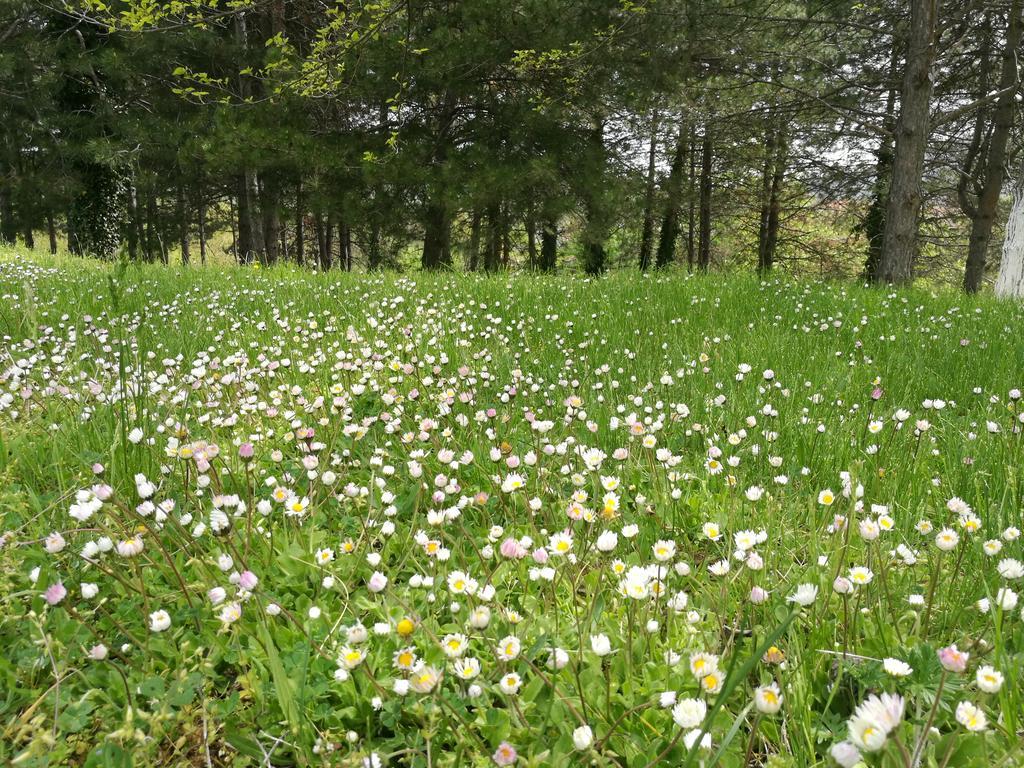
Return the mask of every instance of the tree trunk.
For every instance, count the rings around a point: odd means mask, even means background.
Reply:
[[[317,239],[318,253],[318,265],[321,271],[327,271],[330,267],[330,259],[328,238],[323,214],[318,212],[315,216],[314,226]]]
[[[688,271],[692,272],[696,257],[696,230],[697,218],[696,205],[697,201],[696,188],[697,179],[696,156],[697,143],[696,138],[696,126],[691,126],[690,131],[689,144],[690,156],[688,184],[687,256],[687,263]]]
[[[324,249],[325,259],[322,263],[322,270],[327,271],[333,268],[334,262],[333,256],[334,252],[335,230],[335,222],[333,213],[327,213],[325,224],[325,233],[324,237],[325,241],[325,247]]]
[[[259,187],[256,170],[246,163],[241,170],[238,194],[238,259],[240,264],[250,264],[256,259],[265,262],[266,258],[258,208]],[[248,33],[247,16],[244,11],[234,17],[236,43],[243,53],[243,59],[247,58],[248,48]],[[250,74],[240,71],[238,77],[239,96],[244,100],[252,96],[253,82]]]
[[[66,210],[65,218],[66,224],[68,250],[71,254],[78,255],[82,255],[82,246],[75,228],[76,219],[72,210]]]
[[[437,270],[451,265],[450,240],[450,222],[446,205],[440,198],[440,192],[436,192],[434,198],[427,204],[424,219],[424,237],[421,261],[422,268],[428,270]]]
[[[197,211],[197,218],[198,232],[200,251],[200,261],[202,266],[205,266],[207,261],[207,245],[206,222],[206,203],[201,197]]]
[[[768,230],[766,244],[766,259],[770,267],[775,264],[781,209],[781,191],[786,169],[787,153],[787,139],[783,132],[780,136],[774,175],[772,181],[768,222]]]
[[[9,189],[4,188],[0,190],[0,242],[10,245],[15,244],[17,233],[17,225],[14,214],[13,200]]]
[[[237,227],[236,207],[235,198],[229,195],[229,216],[231,224],[232,248],[232,252],[236,266],[239,262],[239,241]]]
[[[449,148],[449,134],[455,114],[455,102],[451,94],[446,92],[443,97],[443,105],[440,111],[435,129],[435,142],[432,157],[431,177],[426,187],[426,201],[424,211],[424,236],[421,263],[422,269],[435,270],[451,266],[451,217],[445,197],[446,187],[444,175]]]
[[[381,245],[381,226],[375,219],[371,225],[367,251],[368,270],[374,271],[382,267],[383,260],[383,255]]]
[[[1008,24],[998,89],[1003,92],[995,104],[991,132],[988,142],[981,190],[972,216],[968,253],[964,277],[964,290],[969,293],[975,293],[981,289],[993,226],[998,213],[999,198],[1004,179],[1008,139],[1013,129],[1016,93],[1012,88],[1018,77],[1018,62],[1024,20],[1021,16],[1023,0],[1013,0],[1008,13]]]
[[[554,272],[557,264],[557,238],[558,234],[557,221],[554,217],[545,219],[542,225],[541,236],[540,269],[545,272]]]
[[[157,241],[159,252],[160,260],[162,264],[167,265],[169,264],[169,252],[167,243],[164,237],[165,233],[162,233],[159,225],[156,229]]]
[[[238,233],[236,253],[237,260],[240,265],[250,264],[254,252],[253,245],[252,219],[250,215],[250,198],[245,177],[247,173],[244,169],[238,180],[237,203],[237,227]]]
[[[530,269],[537,269],[537,264],[536,225],[532,211],[527,214],[524,224],[526,230],[527,240],[528,263]]]
[[[480,245],[482,222],[483,217],[478,207],[474,207],[471,219],[469,250],[467,262],[467,269],[470,271],[475,271],[479,268]]]
[[[155,195],[151,193],[147,195],[146,204],[145,247],[145,258],[147,262],[151,263],[155,261],[158,247],[158,241],[156,232],[157,222],[157,212]]]
[[[154,262],[158,259],[165,264],[169,261],[160,224],[158,204],[156,193],[149,195],[147,203],[147,233],[151,250],[151,258]]]
[[[23,193],[21,197],[21,201],[17,207],[17,215],[21,229],[22,237],[27,249],[34,251],[35,200],[27,195]],[[23,167],[23,163],[19,161],[19,176],[24,176],[25,172]]]
[[[297,183],[296,188],[296,201],[295,216],[296,236],[295,240],[296,254],[296,261],[299,266],[303,265],[305,257],[305,203],[301,178]]]
[[[238,202],[237,208],[238,228],[238,251],[240,264],[249,264],[256,260],[265,261],[265,253],[263,248],[261,227],[257,223],[259,219],[257,211],[257,180],[255,172],[251,168],[245,167],[239,179]]]
[[[140,261],[140,248],[142,237],[142,228],[138,203],[138,191],[133,177],[129,191],[129,218],[127,230],[127,244],[129,257],[133,262]]]
[[[500,203],[491,203],[487,209],[487,217],[488,221],[487,238],[484,255],[484,270],[489,273],[497,272],[501,264]]]
[[[345,272],[351,272],[353,267],[352,259],[351,240],[351,234],[349,226],[345,223],[339,225],[339,233],[341,253],[341,259],[343,260]]]
[[[189,212],[184,184],[179,184],[177,190],[177,213],[179,228],[179,238],[182,264],[186,266],[190,264],[190,249]]]
[[[281,225],[279,207],[279,188],[269,173],[261,174],[259,196],[262,218],[264,260],[267,265],[277,263],[280,253]]]
[[[702,146],[702,160],[701,164],[699,218],[700,218],[699,243],[697,258],[698,267],[703,271],[707,271],[710,267],[711,257],[710,247],[711,243],[711,211],[713,180],[713,143],[712,130],[710,124],[705,124]]]
[[[53,212],[48,210],[46,217],[50,251],[51,255],[56,255],[58,248],[57,232]]]
[[[649,270],[653,246],[654,210],[657,149],[658,112],[655,108],[652,113],[652,125],[651,130],[646,181],[644,210],[639,258],[639,266],[642,271]]]
[[[899,64],[899,38],[893,34],[889,73],[890,86],[887,91],[886,110],[883,126],[886,131],[880,141],[876,157],[876,167],[873,193],[871,202],[863,223],[863,228],[867,241],[867,257],[864,270],[864,277],[873,283],[878,280],[884,234],[893,160],[893,136],[895,131],[896,75]]]
[[[995,286],[996,296],[1024,298],[1024,162],[1021,163],[1013,194],[1013,200],[1006,227],[999,273]]]
[[[769,272],[774,265],[778,236],[779,222],[781,207],[781,189],[785,175],[787,155],[787,138],[781,125],[772,131],[768,143],[769,153],[765,171],[764,188],[765,198],[762,205],[762,225],[759,234],[758,267],[759,272]]]
[[[761,197],[758,239],[758,272],[765,272],[771,269],[772,265],[768,259],[767,249],[768,227],[768,221],[770,213],[770,204],[771,186],[774,169],[773,165],[776,152],[777,132],[774,125],[768,128],[765,141],[765,156],[761,182]]]
[[[595,120],[590,132],[589,143],[589,160],[591,167],[591,178],[584,180],[584,195],[586,218],[582,232],[583,248],[583,268],[586,273],[592,275],[600,274],[605,268],[605,243],[607,223],[607,215],[604,185],[605,167],[604,125],[602,120]]]
[[[506,202],[501,209],[501,263],[503,267],[507,269],[510,265],[511,245],[510,229],[511,231],[510,221],[509,204]]]
[[[878,279],[884,282],[900,284],[909,283],[912,279],[917,246],[918,217],[922,198],[921,185],[924,160],[929,134],[929,115],[933,83],[931,71],[935,58],[940,0],[911,0],[911,21],[905,69],[901,90],[899,115],[896,126],[892,181],[887,208]]]
[[[686,161],[686,151],[689,140],[688,128],[684,122],[679,131],[667,181],[665,209],[663,214],[656,257],[656,267],[661,268],[666,267],[675,260],[675,252],[680,230],[679,219],[681,205],[682,185]]]

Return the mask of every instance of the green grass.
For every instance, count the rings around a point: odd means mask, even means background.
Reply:
[[[919,747],[924,766],[1016,766],[1021,756],[1024,649],[1021,609],[980,611],[976,602],[1021,586],[998,572],[1000,560],[1024,558],[1013,527],[1022,527],[1022,406],[1009,393],[1024,386],[1024,306],[944,292],[896,291],[741,274],[614,276],[316,275],[294,270],[117,266],[67,258],[26,260],[7,250],[0,256],[0,532],[7,531],[0,559],[0,760],[21,765],[361,765],[372,753],[391,766],[490,766],[503,742],[518,750],[517,766],[829,765],[855,708],[875,693],[903,695],[905,711],[878,751],[863,753],[867,765],[905,766]],[[659,700],[666,691],[706,702],[710,750],[696,748]],[[621,595],[615,564],[667,570],[642,599]],[[77,491],[108,484],[114,495],[82,522],[69,515]],[[442,645],[461,632],[480,676],[462,681]],[[719,656],[721,690],[706,691],[688,664],[699,651]],[[784,701],[778,714],[758,714],[753,689],[777,681]],[[140,536],[142,553],[81,555],[90,542],[131,540]],[[988,718],[984,733],[970,733],[954,716],[961,701],[977,704]],[[965,672],[943,672],[936,650],[954,644],[971,654]],[[765,531],[753,548],[764,564],[735,558],[735,533]],[[532,555],[561,531],[571,532],[573,557]],[[873,577],[843,597],[832,581],[860,565]],[[893,527],[872,541],[859,534],[862,523],[883,515],[885,505]],[[1005,679],[995,694],[980,690],[975,671],[987,664]],[[428,666],[410,675],[392,661],[407,646]],[[810,606],[786,602],[800,583],[820,588]],[[508,635],[519,639],[522,652],[505,662],[495,652]],[[904,678],[885,673],[882,658],[905,660],[914,670]],[[451,573],[477,581],[476,594],[452,594]],[[957,531],[960,543],[946,553],[934,541],[945,526]],[[571,734],[586,723],[594,743],[577,751]],[[149,614],[167,610],[171,627],[152,632]],[[136,487],[139,473],[156,486],[147,506]],[[582,448],[604,451],[599,469],[587,469]],[[430,690],[395,693],[395,681],[411,679]],[[42,593],[59,582],[68,592],[50,606]],[[972,509],[976,522],[946,505],[956,496]],[[676,552],[658,562],[654,544],[670,540]],[[45,538],[57,530],[67,546],[48,553]],[[522,679],[517,694],[499,685],[513,671]],[[357,667],[337,673],[352,650],[363,651]],[[595,654],[590,637],[610,640],[610,655]],[[259,577],[255,588],[238,591],[243,570]],[[615,551],[599,551],[598,538],[617,533]],[[474,626],[473,611],[489,606],[487,627]],[[368,589],[374,571],[388,577],[382,591]],[[547,666],[555,648],[565,652],[563,669]],[[748,599],[754,585],[770,593],[762,604]],[[109,650],[103,661],[89,656],[100,642]],[[214,606],[208,591],[220,587],[227,597]],[[97,584],[97,596],[83,598],[81,584]],[[709,567],[730,560],[724,576]]]

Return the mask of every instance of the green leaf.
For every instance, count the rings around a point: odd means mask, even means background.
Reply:
[[[152,676],[145,679],[138,687],[138,693],[142,696],[148,699],[157,699],[162,698],[166,691],[166,685],[163,679],[157,676]]]
[[[83,768],[130,768],[134,765],[130,754],[119,746],[111,742],[107,742],[95,748],[89,755]]]
[[[496,745],[502,741],[507,739],[511,731],[511,721],[510,716],[507,710],[495,708],[490,708],[486,714],[486,724],[484,730],[484,736],[491,743]]]
[[[260,760],[265,760],[265,755],[257,741],[246,734],[234,728],[228,727],[223,732],[225,740],[236,750],[242,754]]]
[[[171,687],[166,699],[172,707],[179,708],[186,706],[194,699],[196,691],[203,677],[197,673],[193,673],[184,679],[175,682]]]
[[[261,640],[267,652],[267,663],[270,670],[278,703],[288,723],[293,729],[297,729],[299,725],[299,713],[295,698],[295,694],[292,681],[287,674],[282,664],[276,647],[270,633],[265,625],[261,623],[259,631]]]
[[[87,699],[83,699],[66,707],[60,714],[57,721],[59,729],[71,733],[76,733],[84,730],[91,720],[90,715],[94,708],[93,703]]]

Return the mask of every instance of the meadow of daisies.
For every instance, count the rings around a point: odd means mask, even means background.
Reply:
[[[29,260],[6,251],[0,261],[0,763],[22,766],[991,766],[1024,765],[1024,546],[1020,538],[1024,500],[1024,306],[983,298],[743,276],[479,277],[436,275],[316,275],[284,270],[194,270]]]

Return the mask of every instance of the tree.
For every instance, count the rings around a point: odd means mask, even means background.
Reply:
[[[221,256],[207,250],[215,231],[230,229],[231,255],[240,264],[289,260],[321,268],[556,269],[558,261],[593,274],[624,265],[663,268],[684,260],[690,268],[792,269],[842,277],[864,272],[872,281],[907,281],[915,272],[944,280],[964,267],[962,242],[969,239],[964,287],[977,290],[1000,217],[1000,187],[1017,142],[1013,106],[1019,93],[1020,0],[943,0],[942,30],[932,2],[810,3],[794,0],[473,0],[354,0],[341,12],[316,1],[216,4],[203,0],[123,0],[67,6],[60,13],[26,0],[0,0],[0,88],[7,98],[0,101],[0,240],[33,243],[44,228],[53,246],[63,230],[74,249],[108,256],[123,246],[131,259],[168,261]],[[926,229],[929,246],[915,259],[918,228]]]
[[[1018,171],[1013,193],[1013,201],[1006,227],[999,272],[995,287],[996,296],[1024,298],[1024,162],[1021,167]]]
[[[690,142],[689,125],[684,119],[679,127],[665,191],[664,211],[662,216],[656,258],[656,267],[663,268],[674,262],[677,243],[680,231],[679,221],[687,156],[687,149]]]
[[[912,280],[917,243],[917,228],[922,196],[921,183],[929,132],[929,115],[933,85],[932,68],[936,54],[940,0],[911,0],[911,16],[906,61],[900,95],[900,106],[895,131],[895,141],[892,168],[892,181],[888,199],[878,279],[890,283],[907,283]]]
[[[957,194],[960,206],[971,222],[968,252],[964,276],[964,291],[974,294],[981,288],[990,241],[1006,170],[1007,147],[1014,124],[1016,95],[1020,81],[1019,58],[1024,24],[1024,1],[1012,0],[1008,11],[1000,74],[997,87],[997,97],[991,109],[979,107]],[[991,12],[985,16],[989,33],[986,37],[983,61],[987,64],[992,39],[991,28]],[[987,65],[981,79],[983,87],[977,98],[983,101],[988,95]]]
[[[654,230],[657,148],[658,116],[656,108],[652,115],[651,135],[648,152],[648,160],[647,175],[645,181],[645,198],[639,261],[640,271],[645,271],[650,268],[653,245]]]

